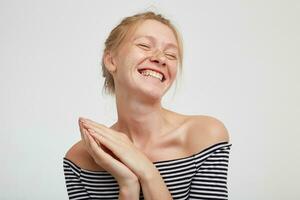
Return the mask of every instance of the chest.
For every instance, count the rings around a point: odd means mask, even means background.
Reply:
[[[161,161],[171,160],[190,156],[187,134],[188,134],[187,130],[183,129],[177,129],[177,130],[170,133],[165,137],[161,138],[155,142],[147,148],[141,150],[152,162]]]

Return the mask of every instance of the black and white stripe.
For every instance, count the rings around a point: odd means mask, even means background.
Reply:
[[[221,200],[228,199],[227,180],[227,176],[229,157],[229,153],[231,145],[227,142],[222,142],[211,146],[194,155],[188,157],[164,161],[159,161],[153,163],[159,171],[165,182],[174,200],[192,199],[215,200]],[[66,186],[69,198],[71,200],[94,199],[109,200],[118,199],[119,188],[115,178],[108,173],[109,172],[101,171],[96,172],[82,169],[66,158],[63,158],[63,164]],[[140,195],[140,199],[144,199],[142,192]]]

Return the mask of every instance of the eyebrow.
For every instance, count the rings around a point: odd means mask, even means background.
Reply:
[[[148,35],[139,35],[135,37],[134,36],[133,41],[134,41],[140,38],[144,38],[143,37],[148,39],[152,41],[156,40],[155,39],[155,37]],[[172,47],[178,50],[178,46],[173,43],[166,43],[167,48],[168,47]]]

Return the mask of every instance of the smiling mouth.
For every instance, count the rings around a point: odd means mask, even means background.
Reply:
[[[154,78],[155,78],[161,81],[162,82],[166,81],[165,80],[165,79],[164,75],[149,69],[141,69],[137,70],[139,73],[140,74],[143,76],[148,77],[148,76]]]

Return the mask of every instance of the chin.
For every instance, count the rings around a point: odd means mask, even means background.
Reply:
[[[150,99],[157,100],[161,100],[169,88],[169,80],[165,80],[160,83],[155,80],[148,77],[145,77],[138,72],[134,75],[138,75],[136,76],[132,76],[134,77],[134,81],[135,89],[133,90],[139,91],[138,93]]]
[[[144,91],[144,95],[148,97],[148,98],[160,100],[163,96],[164,95],[163,91],[159,90],[156,90],[152,88],[153,89],[147,90]]]

